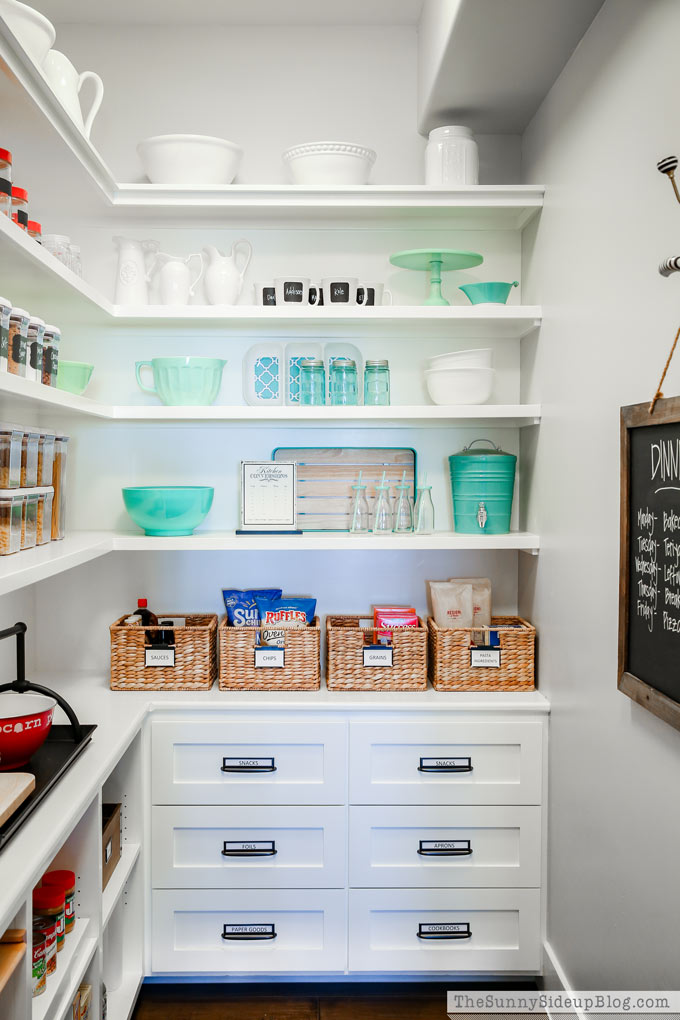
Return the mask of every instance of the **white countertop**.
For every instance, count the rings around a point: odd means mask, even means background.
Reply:
[[[208,710],[214,720],[216,710],[280,714],[284,712],[324,713],[389,712],[409,714],[446,711],[500,716],[547,715],[550,710],[549,701],[537,691],[522,693],[496,693],[438,692],[430,687],[424,692],[387,693],[333,692],[323,687],[318,691],[301,692],[221,691],[215,686],[208,692],[114,692],[108,688],[108,677],[87,675],[65,677],[40,674],[36,681],[59,692],[71,704],[82,723],[97,725],[90,744],[30,818],[0,854],[0,932],[6,927],[29,889],[35,885],[61,845],[150,714],[179,711],[197,713]],[[55,715],[55,722],[66,722],[59,710]]]

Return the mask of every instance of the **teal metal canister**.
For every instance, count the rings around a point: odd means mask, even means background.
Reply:
[[[517,460],[516,456],[503,451],[488,440],[476,440],[461,451],[449,457],[449,463],[452,491],[455,531],[466,534],[503,534],[509,532]],[[480,451],[471,449],[475,443],[488,442],[493,449]]]

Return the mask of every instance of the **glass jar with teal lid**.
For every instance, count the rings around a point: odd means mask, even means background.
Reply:
[[[323,360],[310,358],[300,361],[300,404],[306,406],[314,406],[325,405],[325,369]]]
[[[350,405],[355,407],[358,403],[358,387],[356,362],[352,359],[339,357],[334,359],[330,367],[329,382],[331,405],[336,406]]]
[[[477,439],[462,450],[448,457],[452,491],[455,532],[467,534],[504,534],[510,532],[510,526],[517,457],[502,450],[488,439]],[[472,449],[479,443],[488,443],[491,449]]]
[[[364,405],[371,406],[390,406],[390,377],[389,364],[387,360],[366,360],[364,370]]]

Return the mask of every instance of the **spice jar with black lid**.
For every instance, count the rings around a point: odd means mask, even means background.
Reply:
[[[42,238],[41,223],[29,220],[27,226],[28,234],[41,245],[42,243]]]
[[[22,229],[27,230],[28,224],[28,193],[26,189],[12,185],[11,190],[13,220],[16,214],[16,221]]]
[[[11,182],[0,178],[0,212],[9,217],[11,217],[12,207],[12,200],[11,193],[12,189]]]
[[[23,378],[26,374],[26,360],[28,328],[30,317],[27,311],[18,307],[13,307],[10,314],[8,341],[8,372]]]
[[[43,344],[42,383],[56,388],[57,382],[57,378],[59,355],[59,346],[61,338],[61,333],[59,328],[53,325],[47,324],[44,331]]]
[[[9,339],[9,329],[12,306],[11,302],[4,297],[0,297],[0,372],[7,371],[7,367]]]
[[[30,316],[27,337],[26,378],[38,383],[42,381],[43,348],[45,325],[44,320],[36,316]]]
[[[10,151],[0,147],[0,179],[9,182],[11,186],[12,176],[12,155]]]

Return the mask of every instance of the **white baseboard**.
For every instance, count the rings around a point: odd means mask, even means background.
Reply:
[[[543,945],[543,986],[546,991],[560,991],[570,994],[573,990],[564,970],[551,945],[546,941]],[[581,1009],[574,1009],[572,1015],[580,1020],[588,1020],[587,1016]],[[570,1014],[557,1014],[553,1016],[547,1011],[550,1020],[564,1020]]]

